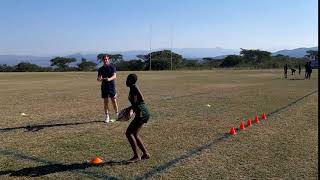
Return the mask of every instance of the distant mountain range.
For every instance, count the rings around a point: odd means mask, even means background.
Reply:
[[[318,51],[318,47],[313,47],[309,48],[300,48],[289,50],[282,50],[272,53],[273,56],[281,54],[282,55],[293,57],[295,57],[300,58],[305,56],[306,55],[306,51],[310,50],[314,50]]]
[[[0,64],[15,65],[23,61],[24,62],[28,62],[39,65],[40,66],[50,66],[50,62],[49,62],[52,57],[48,57],[30,56],[12,55],[0,55]]]
[[[175,48],[171,50],[174,52],[180,54],[185,58],[190,59],[200,59],[204,57],[210,57],[218,59],[222,59],[228,55],[234,55],[232,54],[238,55],[241,50],[229,49],[225,49],[218,47],[214,48]],[[15,65],[22,61],[31,63],[36,64],[40,66],[50,66],[50,60],[54,58],[54,56],[43,57],[35,56],[30,56],[8,55],[0,55],[0,64]],[[306,53],[307,50],[318,50],[318,47],[313,47],[309,48],[300,48],[289,50],[283,50],[277,51],[272,53],[272,55],[276,55],[280,54],[285,55],[292,57],[303,57]],[[151,51],[145,50],[134,50],[130,51],[111,51],[106,53],[114,54],[117,53],[122,54],[124,59],[126,60],[135,59],[139,59],[135,56],[140,55],[144,55],[149,53]],[[88,60],[95,61],[98,53],[88,53],[90,54],[82,53],[76,53],[74,54],[67,55],[63,57],[70,57],[75,58],[79,61],[83,58]],[[152,51],[158,51],[164,49],[156,49]]]

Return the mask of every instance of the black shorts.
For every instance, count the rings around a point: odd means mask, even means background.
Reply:
[[[116,96],[116,92],[115,88],[108,88],[104,86],[101,86],[101,96],[102,98],[106,98],[110,97],[111,98],[115,98]]]

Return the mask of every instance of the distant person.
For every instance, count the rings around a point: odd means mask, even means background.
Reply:
[[[287,78],[287,72],[288,68],[287,64],[285,64],[284,69],[284,77]]]
[[[308,62],[306,62],[305,65],[305,79],[309,78],[308,77]]]
[[[150,155],[147,150],[140,136],[139,137],[139,132],[144,124],[148,122],[150,115],[149,111],[145,103],[144,102],[144,98],[140,90],[136,84],[137,80],[137,75],[135,74],[129,74],[127,77],[126,84],[130,89],[128,98],[131,104],[130,108],[134,111],[135,115],[134,119],[132,121],[128,127],[126,131],[126,136],[131,146],[133,153],[133,157],[127,162],[131,163],[136,162],[142,159],[149,159]],[[141,150],[143,154],[140,158],[138,151],[138,146]]]
[[[290,68],[291,70],[291,75],[294,75],[296,71],[296,69]]]
[[[102,58],[103,62],[103,66],[102,66],[98,69],[98,73],[97,80],[101,82],[101,97],[103,98],[104,102],[104,107],[105,117],[104,122],[109,124],[110,120],[108,102],[108,98],[110,98],[112,102],[113,108],[117,117],[118,111],[118,106],[117,104],[115,83],[116,75],[116,69],[114,65],[110,64],[108,55],[104,55]]]
[[[299,63],[298,70],[299,76],[301,73],[301,65]]]
[[[311,79],[312,68],[311,63],[312,62],[308,62],[307,67],[307,79]]]

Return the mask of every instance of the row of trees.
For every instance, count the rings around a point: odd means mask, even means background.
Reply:
[[[299,58],[294,58],[282,55],[272,56],[270,52],[266,51],[247,49],[241,49],[240,55],[231,55],[227,56],[223,59],[205,58],[201,60],[196,60],[185,59],[180,55],[170,51],[170,50],[157,51],[144,55],[138,55],[136,59],[128,61],[123,60],[123,56],[120,54],[107,54],[109,56],[111,63],[115,64],[118,71],[135,71],[148,70],[150,69],[155,70],[200,69],[225,68],[235,67],[258,68],[282,68],[286,63],[290,67],[298,67],[299,65],[303,66],[307,59]],[[82,58],[80,63],[75,66],[70,66],[70,64],[77,62],[77,59],[64,57],[56,57],[50,60],[51,63],[51,67],[43,67],[27,62],[22,62],[14,66],[0,65],[0,72],[5,72],[14,71],[18,72],[35,71],[95,71],[97,68],[97,63]],[[98,62],[102,62],[102,56],[107,55],[102,53],[97,55]],[[150,56],[151,58],[151,66],[150,63]]]
[[[51,62],[51,67],[42,67],[35,64],[33,64],[29,62],[22,62],[14,66],[9,66],[5,64],[1,65],[0,63],[0,72],[44,72],[57,71],[61,72],[62,71],[95,71],[98,64],[91,61],[87,61],[86,59],[82,59],[80,63],[79,63],[74,67],[70,67],[69,64],[78,61],[74,58],[57,57],[49,61]]]

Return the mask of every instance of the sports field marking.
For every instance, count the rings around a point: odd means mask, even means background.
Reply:
[[[31,157],[24,155],[21,153],[5,150],[0,150],[0,154],[4,155],[13,156],[20,160],[34,161],[34,162],[46,164],[46,165],[39,166],[31,168],[25,168],[15,171],[0,171],[0,176],[4,175],[17,176],[29,176],[33,177],[40,176],[53,173],[68,171],[75,173],[79,173],[87,176],[95,178],[110,179],[118,179],[118,178],[110,176],[103,174],[84,171],[87,167],[94,167],[87,162],[79,163],[67,164],[63,164],[55,162],[45,160],[34,157]],[[154,168],[148,171],[141,176],[136,177],[136,179],[147,179],[153,177],[162,173],[181,161],[189,159],[193,156],[201,154],[202,150],[208,149],[212,146],[224,141],[231,137],[229,134],[226,133],[212,140],[207,143],[194,148],[188,151],[184,154],[176,158]],[[268,113],[268,116],[275,114],[301,101],[305,98],[319,91],[317,89],[306,95],[272,112]],[[113,165],[123,165],[126,163],[122,161],[117,162],[115,161],[110,161],[104,163],[98,166]],[[70,124],[76,124],[78,123],[67,123]],[[84,123],[79,123],[80,124]]]
[[[209,148],[213,145],[222,142],[230,137],[227,133],[204,144],[194,148],[179,156],[165,163],[154,168],[147,172],[142,176],[137,177],[137,179],[146,179],[157,175],[165,171],[173,166],[178,163],[193,156],[201,154],[201,151]],[[89,172],[85,172],[82,168],[86,168],[87,164],[85,163],[64,164],[53,162],[51,162],[33,157],[29,157],[22,154],[16,153],[16,154],[10,151],[6,154],[5,151],[0,150],[0,153],[6,155],[13,155],[17,158],[20,158],[26,160],[32,160],[39,163],[49,164],[48,165],[35,167],[38,171],[51,165],[51,167],[56,167],[61,170],[68,169],[64,171],[87,173],[86,175],[90,177],[103,178],[108,179],[112,178],[117,179],[116,177],[110,177],[103,174],[98,174]],[[3,132],[18,129],[22,129],[24,128],[29,131],[37,131],[42,129],[47,128],[46,125],[37,125],[33,126],[28,126],[13,128],[8,128],[0,129],[0,132],[5,131]],[[272,112],[267,114],[269,116],[273,115],[287,108],[309,96],[319,91],[317,90],[312,92]],[[193,95],[188,95],[169,98],[167,99],[172,99],[185,97],[199,95],[199,94],[191,94]],[[84,124],[86,123],[66,123],[67,126],[72,125]],[[24,171],[18,170],[18,171],[22,172],[33,169],[29,168],[24,168]],[[107,162],[103,165],[109,165],[113,162]],[[212,92],[212,91],[208,92],[200,93],[202,94],[208,94]],[[48,125],[48,127],[54,127],[54,123],[53,125]],[[62,126],[62,124],[55,124],[58,126]],[[0,175],[6,171],[1,172],[0,170]],[[96,122],[102,122],[101,120]],[[57,172],[63,172],[62,170]],[[15,170],[11,172],[16,172]]]
[[[164,172],[175,165],[176,164],[184,160],[186,160],[194,156],[201,154],[201,151],[211,148],[211,146],[215,145],[228,139],[232,136],[227,133],[225,133],[225,134],[212,140],[207,143],[200,146],[194,148],[188,151],[184,154],[174,159],[164,163],[156,167],[155,167],[148,171],[144,174],[135,178],[138,180],[147,179],[155,176],[160,174]],[[297,103],[307,97],[318,92],[318,90],[314,90],[306,95],[292,102],[287,105],[275,110],[275,111],[268,113],[268,117],[279,112]],[[234,128],[238,131],[240,129],[238,128]]]

